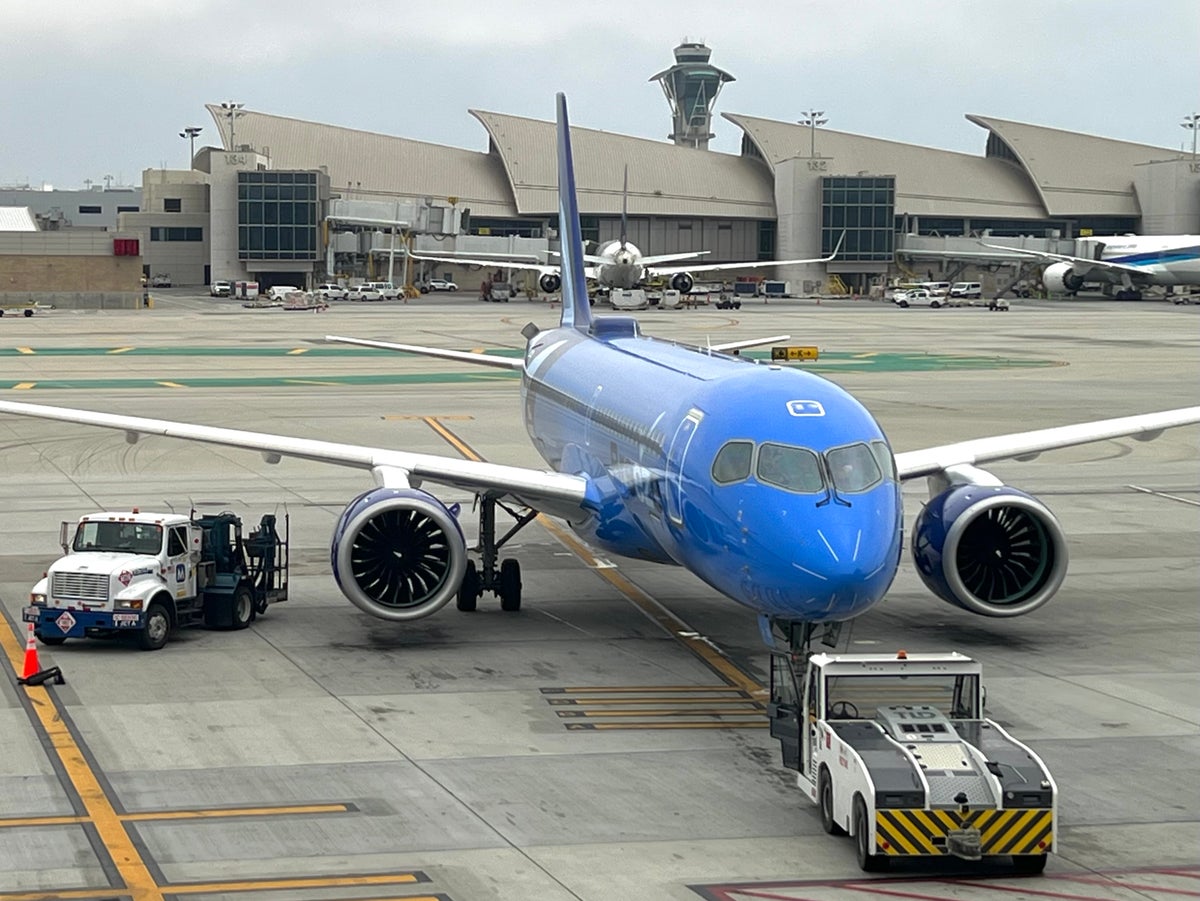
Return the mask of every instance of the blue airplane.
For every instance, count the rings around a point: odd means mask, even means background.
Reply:
[[[1029,613],[1050,600],[1066,574],[1067,550],[1063,529],[1041,501],[1004,483],[978,465],[1004,459],[1027,459],[1057,448],[1127,436],[1149,441],[1166,429],[1200,422],[1200,406],[980,439],[896,454],[872,414],[848,392],[812,373],[743,359],[731,351],[780,340],[776,337],[698,348],[646,338],[630,316],[593,317],[588,303],[566,99],[557,97],[557,138],[563,303],[558,328],[525,327],[526,353],[518,359],[439,348],[330,336],[326,340],[421,354],[520,372],[523,416],[531,442],[553,471],[162,420],[0,401],[2,413],[119,429],[133,442],[143,435],[175,437],[258,451],[269,463],[292,456],[370,471],[376,484],[349,503],[336,525],[330,549],[333,578],[350,601],[372,616],[401,623],[430,615],[456,599],[458,608],[472,611],[485,590],[498,595],[503,610],[520,609],[520,563],[498,557],[504,543],[538,511],[562,518],[586,541],[609,554],[682,566],[759,617],[765,639],[859,616],[883,599],[897,571],[902,550],[901,481],[926,477],[931,497],[916,521],[910,544],[920,576],[935,595],[975,614],[1002,617]],[[459,512],[424,487],[427,482],[469,492],[480,499],[479,565],[471,556],[458,520]],[[497,540],[496,506],[515,514],[516,525]]]

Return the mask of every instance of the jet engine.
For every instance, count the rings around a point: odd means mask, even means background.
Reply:
[[[539,278],[539,286],[542,291],[550,294],[558,292],[561,287],[561,278],[558,274],[550,273],[544,273]]]
[[[678,273],[671,277],[669,284],[671,288],[678,290],[682,295],[690,292],[694,284],[694,278],[688,273]]]
[[[1016,489],[968,484],[953,486],[932,499],[918,516],[913,529],[911,552],[919,574],[928,588],[941,599],[974,613],[994,617],[1018,616],[1039,608],[1055,594],[1066,574],[1068,555],[1063,531],[1051,512],[1040,501]]]
[[[1060,295],[1078,291],[1083,287],[1084,281],[1083,277],[1075,273],[1070,263],[1055,263],[1046,267],[1042,274],[1042,281],[1049,295]]]
[[[410,488],[375,488],[354,499],[341,515],[334,530],[331,551],[333,577],[344,595],[361,610],[375,617],[398,622],[418,619],[436,612],[456,595],[463,578],[467,559],[465,539],[456,518],[457,508],[450,509],[426,492]]]

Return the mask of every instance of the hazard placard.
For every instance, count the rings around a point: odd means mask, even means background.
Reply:
[[[76,624],[75,618],[68,612],[63,612],[55,621],[56,626],[64,633],[68,633]]]

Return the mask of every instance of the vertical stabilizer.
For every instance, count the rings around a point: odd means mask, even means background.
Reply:
[[[559,204],[559,236],[561,249],[562,305],[561,326],[587,329],[591,324],[591,315],[587,291],[583,254],[583,247],[570,137],[566,97],[560,92],[557,96],[557,149]]]
[[[627,244],[628,224],[627,204],[628,196],[628,165],[626,164],[624,171],[624,177],[622,197],[622,204],[620,234],[620,245],[623,250]]]

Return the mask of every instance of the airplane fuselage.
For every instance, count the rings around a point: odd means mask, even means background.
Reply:
[[[1171,235],[1167,236],[1141,236],[1097,237],[1089,240],[1103,243],[1102,260],[1136,267],[1144,273],[1146,283],[1166,286],[1179,285],[1200,285],[1200,236]],[[1112,273],[1097,269],[1086,280],[1118,282],[1122,280]]]
[[[604,262],[596,263],[596,280],[605,287],[620,290],[628,290],[638,287],[646,277],[645,267],[642,263],[642,254],[636,246],[628,242],[611,241],[601,247],[598,255]]]
[[[784,619],[815,621],[851,619],[881,600],[894,577],[901,551],[902,509],[891,450],[879,426],[862,405],[834,384],[809,373],[637,337],[633,319],[609,317],[595,321],[595,338],[575,329],[556,329],[537,335],[529,346],[523,383],[524,419],[529,436],[542,457],[558,471],[590,474],[596,489],[587,517],[572,526],[593,545],[614,554],[685,566],[717,590],[760,613]]]

